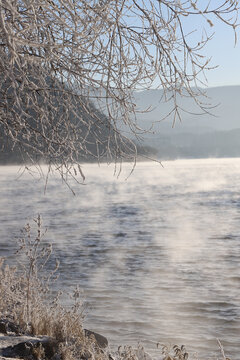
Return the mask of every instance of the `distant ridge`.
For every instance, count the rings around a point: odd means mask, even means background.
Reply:
[[[182,117],[182,122],[177,122],[172,130],[172,119],[165,120],[155,124],[152,131],[169,132],[190,132],[195,133],[212,131],[217,130],[231,130],[236,128],[240,128],[240,85],[238,86],[231,86],[215,87],[204,90],[206,92],[207,98],[203,97],[200,98],[201,101],[214,107],[210,110],[213,116],[208,114],[200,115],[194,115],[184,112],[181,113]],[[163,90],[147,90],[145,91],[135,93],[135,101],[137,110],[145,110],[151,106],[152,110],[150,112],[137,115],[138,125],[144,129],[149,129],[152,123],[160,121],[163,117],[167,115],[171,109],[173,103],[161,101],[163,94]],[[191,98],[179,98],[179,105],[190,113],[200,113],[199,109]]]
[[[143,146],[147,145],[154,148],[159,159],[193,158],[218,157],[240,157],[240,86],[224,86],[220,87],[209,88],[205,90],[207,97],[200,99],[213,106],[211,110],[211,114],[198,115],[194,115],[184,112],[181,113],[182,117],[182,122],[177,121],[174,127],[172,127],[172,119],[168,119],[160,121],[171,109],[171,102],[167,103],[160,101],[163,94],[162,90],[151,90],[135,93],[136,110],[143,110],[152,105],[152,111],[136,115],[138,123],[140,128],[148,130],[154,122],[152,130],[141,135],[144,141],[140,142]],[[193,100],[189,98],[179,98],[179,105],[191,113],[197,113],[199,110]]]

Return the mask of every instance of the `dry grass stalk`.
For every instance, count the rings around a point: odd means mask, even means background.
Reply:
[[[67,352],[72,353],[85,352],[91,345],[92,349],[97,348],[95,342],[86,337],[83,328],[83,309],[80,297],[80,292],[77,287],[73,294],[73,303],[70,309],[61,305],[60,300],[60,292],[54,297],[52,291],[52,283],[55,279],[55,274],[58,268],[58,262],[53,269],[46,273],[45,268],[50,260],[52,249],[48,244],[43,245],[43,236],[41,220],[40,216],[34,221],[37,229],[37,235],[32,237],[32,228],[29,224],[25,227],[19,240],[19,248],[17,252],[19,260],[18,267],[10,267],[4,264],[4,259],[0,260],[0,317],[8,319],[18,325],[21,332],[36,335],[47,335],[57,340],[59,344],[59,352],[67,347]]]

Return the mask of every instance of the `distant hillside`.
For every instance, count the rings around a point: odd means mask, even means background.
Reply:
[[[85,97],[80,95],[65,84],[61,84],[58,79],[50,75],[43,68],[39,68],[39,74],[35,72],[36,68],[29,66],[28,70],[29,76],[25,82],[23,82],[16,64],[15,75],[17,83],[16,92],[11,78],[5,78],[0,73],[0,164],[7,164],[31,162],[61,162],[63,158],[72,161],[96,161],[100,158],[108,156],[110,148],[114,158],[116,149],[115,142],[119,141],[119,135],[115,133],[113,128],[107,116],[98,110],[94,104]],[[121,151],[121,144],[116,151]]]
[[[194,115],[184,112],[181,113],[182,117],[182,122],[178,121],[172,130],[172,119],[169,119],[159,122],[161,119],[169,113],[172,107],[172,102],[164,102],[162,98],[163,94],[162,90],[149,90],[135,93],[135,97],[136,109],[140,111],[151,107],[151,111],[146,113],[142,113],[137,114],[138,124],[140,127],[146,130],[150,128],[153,122],[156,122],[152,130],[156,132],[165,133],[192,132],[190,133],[210,132],[216,130],[231,130],[236,128],[240,128],[240,86],[228,86],[224,87],[209,88],[206,91],[207,98],[203,97],[199,99],[204,103],[206,103],[214,107],[210,111],[214,116],[206,114],[202,115]],[[200,110],[199,109],[191,98],[179,98],[178,101],[182,108],[191,113],[199,114]]]
[[[182,112],[182,122],[178,121],[172,129],[172,119],[168,119],[159,122],[159,120],[170,112],[172,104],[161,101],[163,93],[161,90],[152,90],[135,93],[136,110],[143,110],[152,107],[152,111],[136,115],[139,127],[146,130],[151,130],[142,135],[143,140],[140,144],[150,146],[156,150],[158,158],[163,159],[189,158],[212,157],[240,157],[240,86],[227,86],[207,89],[205,94],[209,97],[200,100],[207,102],[214,107],[210,110],[213,115],[208,114],[200,115],[193,115],[189,113],[199,113],[199,110],[191,98],[179,98],[179,105],[189,112]]]
[[[97,157],[104,157],[107,152],[108,145],[108,140],[111,132],[113,131],[105,115],[101,113],[95,108],[93,104],[88,104],[88,111],[79,106],[78,113],[83,121],[81,123],[73,114],[70,114],[69,119],[70,122],[86,141],[81,149],[81,144],[79,141],[79,152],[78,157],[74,160],[87,161],[96,161]],[[31,138],[28,145],[22,146],[21,142],[15,144],[11,142],[11,139],[0,135],[0,164],[15,164],[28,162],[31,158],[35,161],[45,161],[45,158],[41,156],[41,151],[45,145],[44,141],[39,143],[38,149],[31,148]],[[55,121],[49,122],[49,126],[57,126],[58,116],[62,116],[61,110],[61,105],[58,106],[58,99],[56,98],[57,109]],[[30,112],[31,116],[27,120],[32,127],[37,127],[37,118]],[[96,115],[99,120],[96,120],[91,113]],[[87,127],[88,122],[91,126]],[[2,125],[0,125],[0,132]],[[63,128],[62,132],[65,132]]]

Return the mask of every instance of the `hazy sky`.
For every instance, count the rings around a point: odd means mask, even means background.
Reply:
[[[191,18],[187,21],[184,21],[185,31],[190,31],[195,30],[199,40],[199,34],[201,34],[203,25],[209,34],[213,32],[215,33],[214,37],[205,48],[204,53],[207,57],[212,57],[211,65],[219,65],[218,68],[207,72],[206,75],[208,80],[208,84],[210,87],[215,86],[236,85],[240,85],[240,26],[237,31],[238,41],[235,47],[235,39],[233,29],[221,22],[216,20],[216,18],[210,18],[215,26],[210,27],[207,22],[201,21],[201,19],[196,17],[195,19]],[[211,3],[216,3],[215,0]],[[239,21],[240,23],[240,16]]]
[[[212,70],[207,73],[208,82],[209,86],[236,85],[240,85],[240,33],[238,30],[238,35],[239,37],[238,42],[234,48],[234,38],[233,31],[222,24],[218,24],[213,27],[216,27],[215,37],[208,45],[206,49],[207,54],[212,56],[212,64],[217,64],[220,66],[216,69]]]

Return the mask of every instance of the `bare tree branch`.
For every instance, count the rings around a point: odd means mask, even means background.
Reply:
[[[109,160],[135,159],[136,148],[133,142],[122,135],[120,130],[122,122],[137,136],[138,130],[135,115],[136,111],[133,96],[133,91],[152,87],[157,84],[163,89],[167,100],[174,99],[172,113],[175,122],[180,116],[178,101],[179,95],[192,97],[203,112],[209,111],[208,105],[202,103],[198,96],[201,92],[200,86],[205,80],[205,71],[210,68],[209,60],[203,56],[202,50],[213,35],[211,31],[215,21],[220,21],[231,27],[236,35],[239,5],[237,0],[219,0],[214,7],[213,1],[206,2],[195,0],[33,0],[0,0],[0,139],[4,147],[8,143],[22,151],[24,158],[35,163],[43,159],[50,165],[58,169],[62,175],[73,172],[72,167],[80,163],[86,157],[91,157],[98,161],[102,158]],[[185,32],[185,20],[192,17],[206,22],[206,30],[193,28],[194,36]],[[74,170],[84,179],[81,168],[77,165]]]

